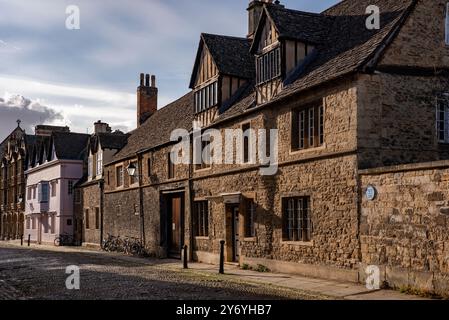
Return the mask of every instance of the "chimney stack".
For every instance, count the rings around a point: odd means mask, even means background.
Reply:
[[[273,2],[273,0],[250,0],[248,9],[247,9],[249,17],[248,22],[248,33],[247,38],[249,39],[253,39],[255,35],[255,33],[259,24],[261,15],[262,15],[263,9],[265,5],[278,5],[276,6],[285,7],[279,3],[281,2],[277,0]]]
[[[154,75],[146,74],[141,74],[140,79],[140,85],[137,90],[137,127],[139,127],[150,117],[157,111],[158,94],[158,90],[156,86],[156,78]]]
[[[98,122],[94,123],[94,132],[95,134],[102,133],[111,133],[112,131],[111,127],[106,123],[103,123],[100,119]]]

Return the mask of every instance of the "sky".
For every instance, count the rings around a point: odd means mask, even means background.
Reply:
[[[201,32],[245,37],[247,32],[247,0],[94,0],[0,0],[0,142],[17,126],[16,119],[22,120],[21,127],[31,134],[36,124],[68,125],[72,132],[92,133],[94,121],[100,120],[109,123],[114,130],[130,131],[136,127],[136,89],[139,83],[139,73],[156,74],[159,91],[159,109],[189,91],[188,87]],[[340,1],[336,0],[282,0],[287,8],[313,12],[319,12]],[[66,28],[66,21],[70,14],[65,11],[69,5],[76,5],[80,11],[80,29],[70,30]]]

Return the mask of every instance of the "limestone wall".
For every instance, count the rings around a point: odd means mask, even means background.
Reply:
[[[410,286],[424,290],[440,293],[448,292],[449,286],[449,213],[449,160],[433,163],[428,163],[367,170],[361,172],[361,193],[362,191],[360,226],[361,230],[360,241],[363,267],[367,265],[376,265],[381,267],[383,277],[391,286],[398,287]],[[370,184],[377,189],[377,196],[373,201],[369,201],[363,193]]]

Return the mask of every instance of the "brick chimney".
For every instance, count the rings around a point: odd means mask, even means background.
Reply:
[[[140,76],[140,85],[137,90],[137,127],[139,127],[150,117],[157,111],[158,95],[158,90],[156,86],[156,78],[154,75],[144,74],[142,73]],[[151,83],[149,82],[151,77]]]
[[[111,127],[106,123],[103,123],[100,119],[99,121],[94,123],[94,132],[95,134],[102,133],[111,133],[112,131]]]
[[[273,2],[273,0],[250,0],[248,9],[247,9],[249,17],[248,22],[248,33],[247,38],[252,39],[254,38],[257,27],[258,27],[261,15],[262,14],[264,5],[277,5],[283,7],[285,7],[279,3],[281,2],[277,0]]]

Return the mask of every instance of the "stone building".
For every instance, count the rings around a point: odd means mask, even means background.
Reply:
[[[49,135],[53,131],[69,131],[67,127],[48,126],[40,125],[36,126],[34,135],[26,134],[24,130],[20,127],[20,120],[18,120],[18,127],[12,131],[10,135],[0,144],[0,157],[1,161],[0,184],[0,239],[3,240],[17,239],[24,235],[25,188],[26,184],[26,177],[25,172],[29,158],[30,152],[38,140]]]
[[[217,263],[219,256],[220,241],[225,240],[225,261],[255,266],[263,265],[273,270],[326,278],[364,281],[366,265],[375,265],[384,270],[384,278],[394,286],[412,286],[447,293],[447,193],[443,188],[447,174],[446,163],[430,163],[421,168],[419,163],[448,159],[449,125],[448,81],[449,15],[446,2],[441,0],[345,0],[319,14],[291,10],[271,1],[251,1],[248,9],[249,29],[246,38],[202,34],[190,84],[191,92],[158,111],[154,109],[157,90],[147,90],[148,94],[140,95],[143,87],[156,87],[142,81],[138,91],[138,127],[130,136],[127,144],[106,166],[104,230],[114,235],[138,237],[144,240],[151,252],[159,256],[179,256],[181,247],[188,244],[191,258],[198,261]],[[236,137],[242,148],[214,150],[213,154],[231,154],[238,164],[197,163],[193,165],[173,164],[170,154],[178,140],[170,138],[174,129],[184,129],[194,135],[193,119],[203,132],[212,128],[224,134],[226,130],[237,129],[249,133]],[[260,174],[267,164],[251,161],[261,154],[260,143],[261,135],[251,136],[251,130],[257,131],[277,129],[276,173],[271,175]],[[380,29],[368,30],[366,8],[375,4],[380,10]],[[127,167],[138,168],[135,177],[128,176]],[[205,150],[210,140],[199,143]],[[417,194],[426,191],[424,199]],[[191,138],[188,134],[176,138]]]
[[[104,202],[103,192],[104,186],[104,177],[103,167],[104,163],[110,162],[117,151],[124,147],[128,136],[120,131],[113,132],[108,124],[99,121],[94,124],[94,133],[90,136],[87,148],[87,169],[83,178],[75,187],[75,197],[74,201],[76,221],[78,225],[77,229],[79,233],[77,237],[81,239],[84,245],[96,246],[100,246],[103,238],[103,224]]]

